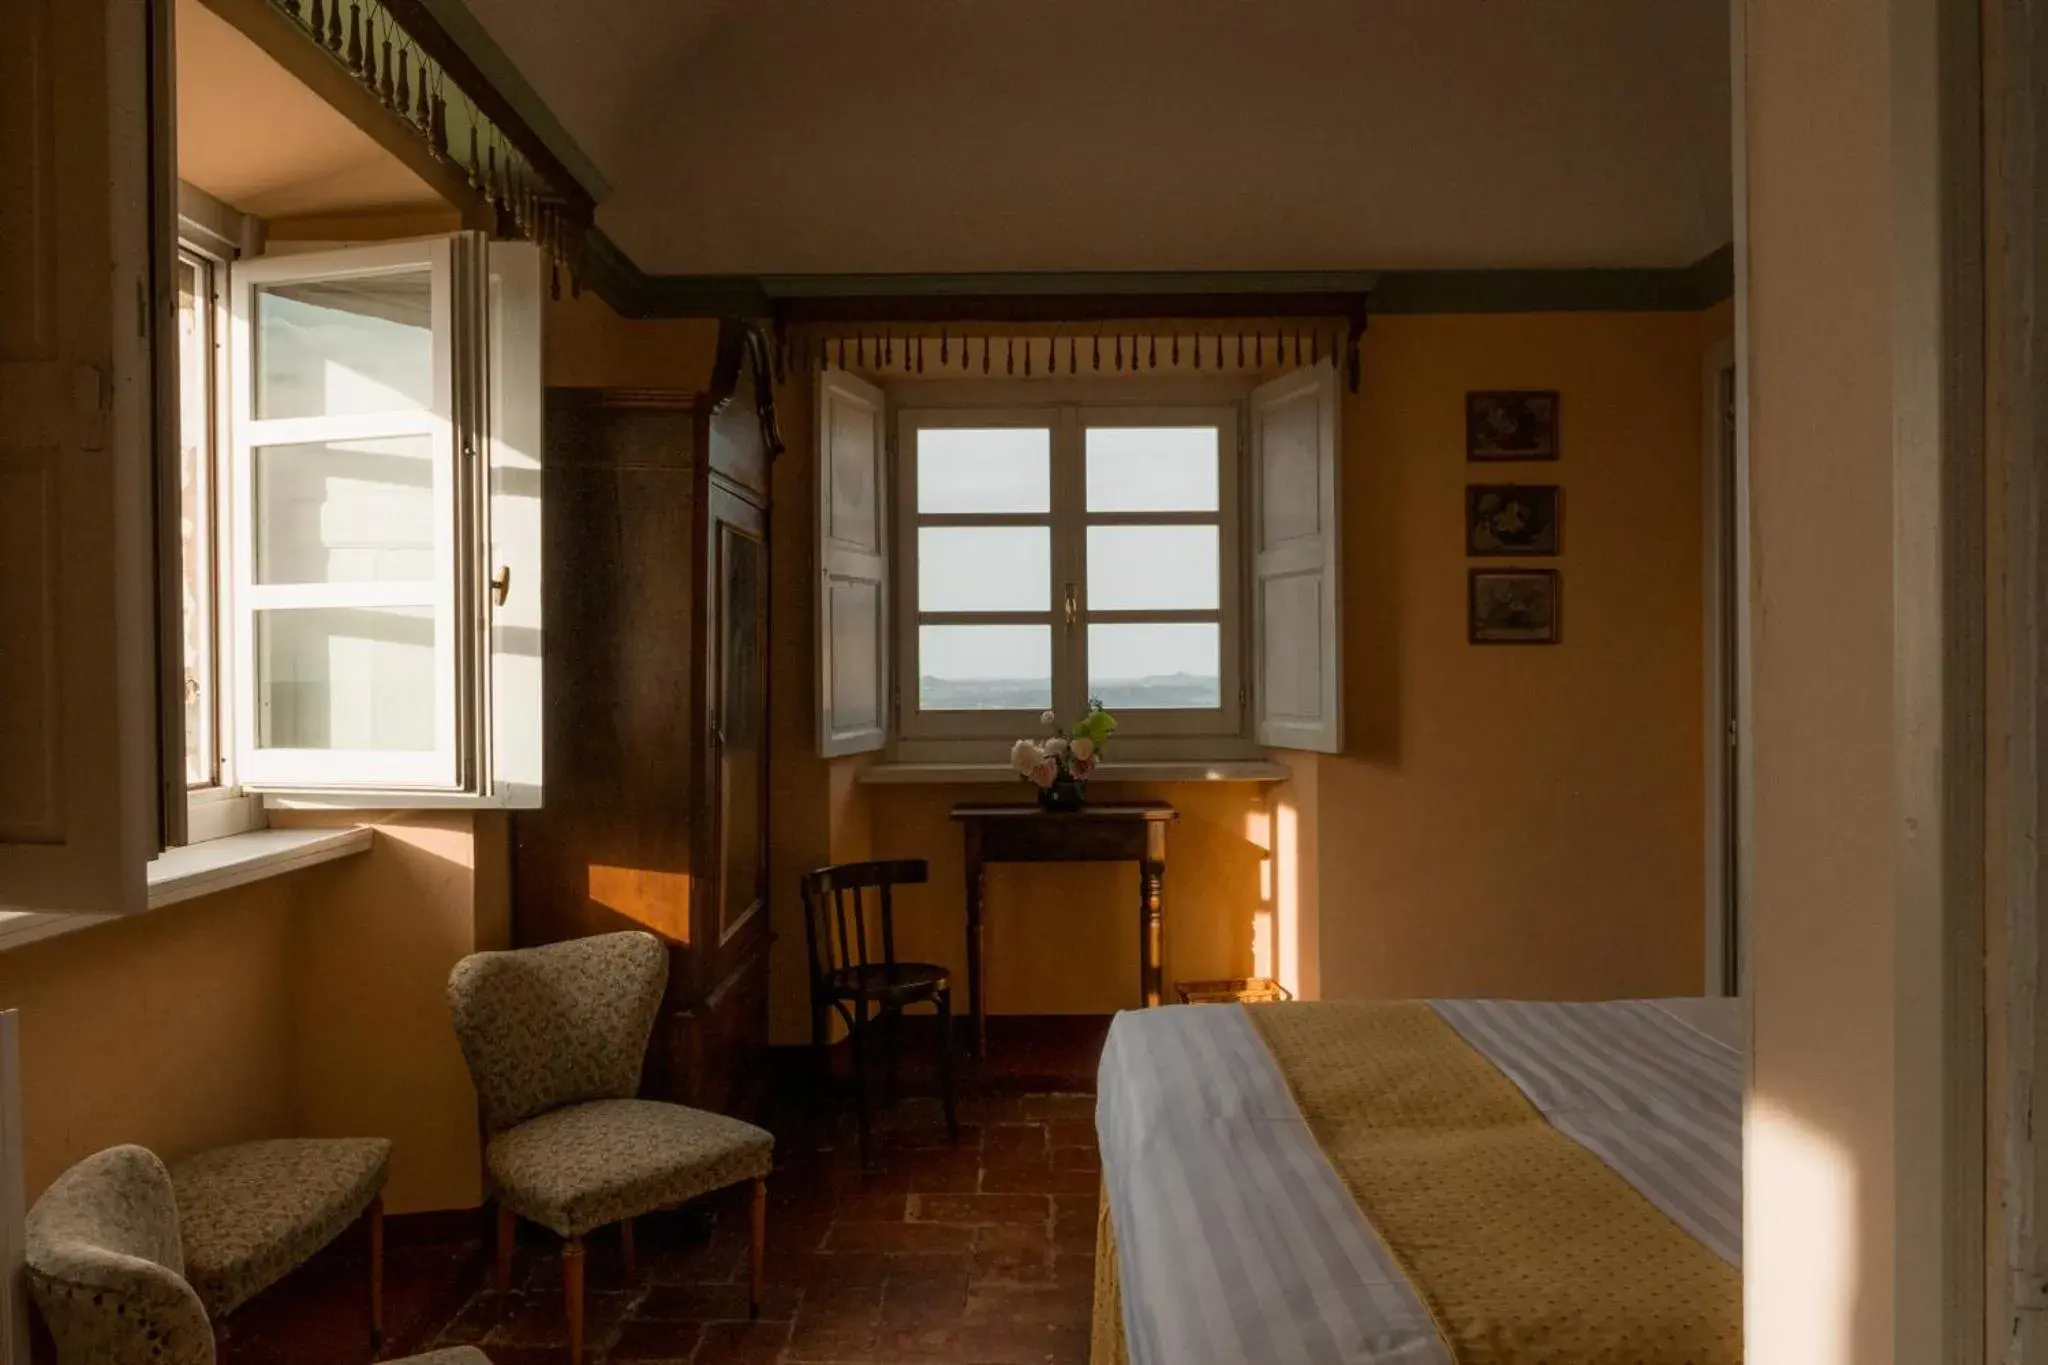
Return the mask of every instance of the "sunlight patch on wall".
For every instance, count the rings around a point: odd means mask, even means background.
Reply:
[[[1244,836],[1246,842],[1263,851],[1259,863],[1259,903],[1252,917],[1252,974],[1256,977],[1273,977],[1275,968],[1275,866],[1272,840],[1273,820],[1269,810],[1257,809],[1245,813]]]
[[[1852,1158],[1830,1137],[1766,1099],[1751,1098],[1745,1118],[1745,1248],[1768,1249],[1764,1257],[1749,1253],[1745,1265],[1745,1328],[1752,1365],[1856,1365],[1853,1320],[1857,1291],[1857,1174]],[[1754,1350],[1768,1342],[1766,1355]]]
[[[678,944],[689,945],[690,877],[685,873],[592,864],[588,870],[588,899]]]

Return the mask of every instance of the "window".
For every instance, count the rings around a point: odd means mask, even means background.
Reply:
[[[216,612],[219,565],[216,531],[218,396],[223,375],[216,262],[194,251],[182,249],[176,267],[178,334],[180,482],[181,646],[186,785],[195,791],[217,787],[222,784]]]
[[[909,763],[999,761],[1011,740],[1036,731],[1045,709],[1071,718],[1095,697],[1119,717],[1118,758],[1223,760],[1257,756],[1260,746],[1340,752],[1337,378],[1326,361],[1244,390],[1201,380],[1164,383],[902,384],[889,395],[844,370],[827,368],[817,387],[818,747],[825,756],[885,749]]]
[[[1237,507],[1239,408],[1159,408],[1066,405],[1029,410],[909,409],[900,415],[899,462],[903,506],[899,603],[903,737],[912,738],[1009,737],[1032,731],[1047,708],[1071,717],[1095,697],[1119,716],[1125,741],[1169,734],[1233,739],[1243,735]]]
[[[186,773],[192,786],[234,796],[238,788],[342,805],[536,803],[540,776],[539,444],[540,374],[538,260],[531,247],[464,235],[222,265],[189,250],[180,259]],[[229,337],[216,336],[224,312],[209,304],[227,276]],[[193,838],[233,831],[194,823]]]

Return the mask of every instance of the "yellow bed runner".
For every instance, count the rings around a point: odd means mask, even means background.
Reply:
[[[1497,1068],[1421,1002],[1312,1002],[1246,1010],[1267,1044],[1327,1159],[1421,1297],[1457,1365],[1639,1365],[1646,1361],[1736,1365],[1742,1356],[1740,1273],[1706,1249],[1585,1148],[1553,1127]]]

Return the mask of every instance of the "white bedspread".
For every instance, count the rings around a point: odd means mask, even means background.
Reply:
[[[1120,1014],[1111,1030],[1101,1065],[1097,1119],[1108,1198],[1115,1229],[1130,1365],[1450,1365],[1428,1313],[1320,1151],[1261,1037],[1241,1008],[1193,1005]],[[1593,1152],[1716,1254],[1740,1264],[1740,1014],[1736,1001],[1647,1001],[1582,1004],[1439,1001],[1433,1007],[1562,1130]]]

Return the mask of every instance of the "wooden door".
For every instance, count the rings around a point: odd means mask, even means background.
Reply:
[[[0,661],[0,908],[123,913],[144,909],[144,863],[158,848],[156,505],[149,340],[154,329],[151,107],[164,90],[151,62],[162,8],[68,0],[7,0],[0,49]]]
[[[708,703],[707,785],[709,877],[700,922],[700,979],[709,986],[699,1012],[701,1074],[691,1080],[699,1101],[724,1109],[750,1110],[767,1049],[768,833],[768,697],[767,688],[768,568],[767,517],[763,508],[713,478],[708,491],[705,689]]]

